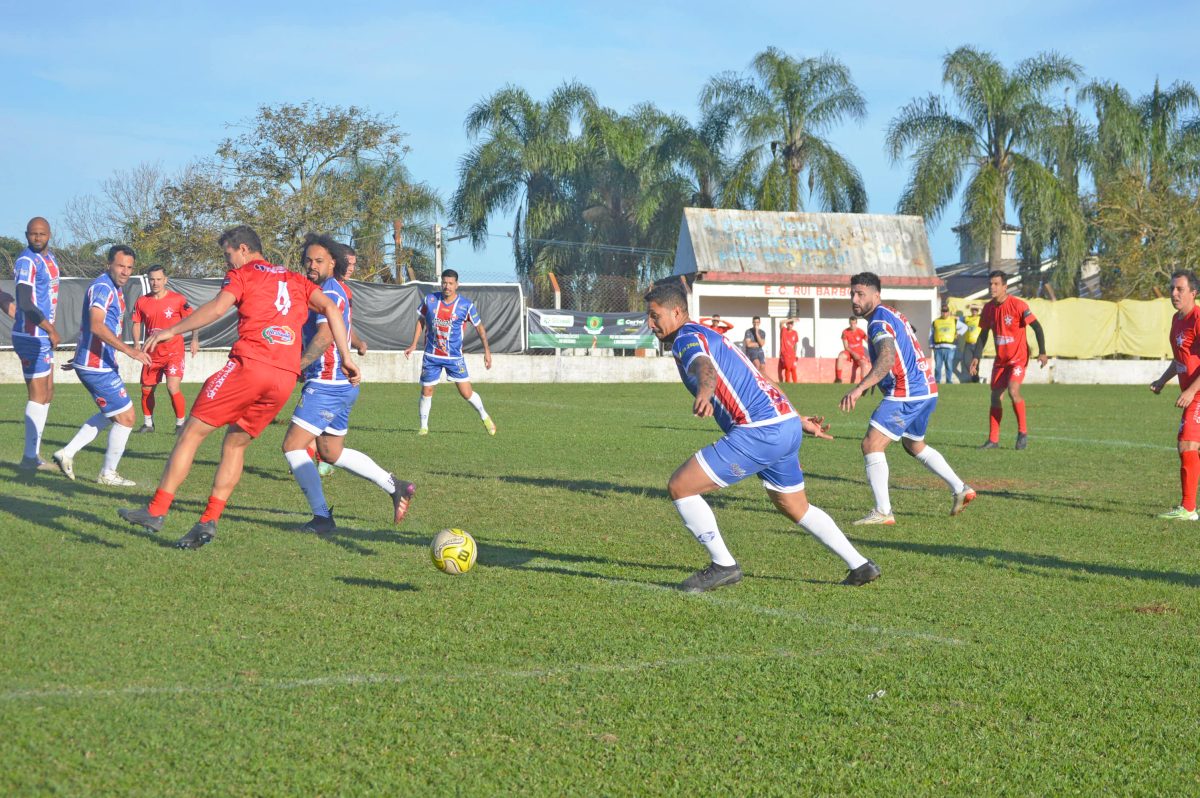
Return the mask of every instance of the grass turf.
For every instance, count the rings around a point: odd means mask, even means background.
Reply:
[[[802,412],[829,414],[837,441],[806,441],[801,454],[811,501],[831,513],[885,575],[869,588],[841,588],[842,563],[773,511],[754,478],[710,498],[746,580],[736,587],[692,597],[667,589],[707,561],[665,497],[665,479],[689,454],[717,438],[716,425],[689,417],[690,400],[680,385],[484,385],[480,391],[500,430],[493,439],[448,385],[435,396],[430,437],[415,436],[416,387],[369,385],[356,408],[349,443],[419,485],[414,507],[400,529],[389,525],[390,501],[372,485],[341,471],[323,482],[340,527],[328,540],[293,531],[309,514],[278,449],[285,426],[273,426],[249,451],[246,473],[209,547],[190,553],[165,547],[190,527],[203,505],[219,450],[218,437],[206,442],[160,537],[123,525],[114,510],[146,501],[173,440],[168,432],[134,436],[120,470],[138,489],[96,486],[104,436],[76,458],[77,483],[55,474],[19,475],[24,387],[1,385],[0,481],[0,792],[7,795],[564,794],[1185,794],[1198,792],[1197,525],[1153,518],[1179,500],[1172,402],[1140,388],[1029,386],[1030,449],[1015,453],[1010,409],[1000,451],[977,451],[986,429],[986,387],[954,386],[944,390],[928,439],[981,495],[961,517],[950,519],[946,487],[896,447],[889,451],[896,527],[850,527],[871,505],[857,442],[875,399],[848,417],[834,411],[841,386],[789,387]],[[447,577],[430,566],[427,541],[448,525],[472,531],[480,545],[479,564],[466,576]],[[93,408],[81,388],[64,379],[50,413],[43,456],[62,445]]]

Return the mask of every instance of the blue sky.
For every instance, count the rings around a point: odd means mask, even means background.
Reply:
[[[96,192],[103,178],[148,160],[173,170],[197,157],[211,155],[235,122],[250,118],[259,105],[310,100],[331,105],[358,105],[392,118],[408,136],[410,169],[448,198],[456,185],[458,160],[470,145],[461,124],[470,105],[508,82],[542,98],[566,78],[593,86],[602,103],[622,111],[643,100],[694,119],[701,86],[718,71],[745,69],[753,55],[771,44],[797,56],[831,53],[848,65],[868,104],[868,120],[836,129],[831,137],[864,174],[872,212],[892,213],[907,173],[882,153],[883,132],[895,111],[912,98],[940,90],[940,59],[949,50],[965,43],[991,50],[1007,64],[1051,48],[1079,61],[1090,77],[1119,81],[1136,95],[1149,91],[1155,79],[1200,81],[1195,53],[1200,31],[1200,3],[1019,0],[992,4],[952,2],[803,4],[795,2],[491,3],[410,4],[373,2],[207,3],[196,4],[56,2],[48,9],[3,0],[5,24],[0,34],[0,233],[19,237],[29,216],[45,215],[54,223],[72,197]],[[508,242],[495,239],[486,251],[474,254],[466,241],[449,244],[456,269],[489,277],[512,273]],[[957,260],[956,205],[929,232],[938,263]],[[495,220],[493,232],[511,230],[511,217]]]

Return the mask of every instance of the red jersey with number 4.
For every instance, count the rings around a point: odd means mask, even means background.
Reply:
[[[169,290],[161,299],[149,294],[139,297],[136,301],[131,314],[133,322],[144,325],[143,338],[148,338],[151,334],[171,327],[192,313],[192,309],[183,295]],[[184,351],[183,336],[177,336],[166,343],[156,347],[153,357],[160,360],[173,355],[182,355]]]
[[[1172,320],[1170,338],[1175,366],[1179,379],[1181,390],[1186,390],[1200,375],[1200,306],[1196,306],[1187,314],[1181,317],[1177,312]]]
[[[275,367],[299,374],[302,350],[301,329],[308,316],[308,297],[321,289],[302,275],[264,261],[255,261],[227,272],[221,290],[233,296],[239,313],[238,338],[231,349],[230,356],[267,363]]]
[[[1001,303],[992,300],[985,304],[981,313],[980,329],[993,331],[996,354],[995,362],[999,365],[1024,364],[1030,359],[1025,328],[1037,320],[1025,301],[1010,295]]]
[[[842,340],[845,350],[861,356],[866,356],[865,346],[867,339],[867,335],[865,331],[857,327],[845,329],[842,334]]]

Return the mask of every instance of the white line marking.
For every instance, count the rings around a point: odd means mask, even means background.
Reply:
[[[1099,446],[1110,446],[1124,448],[1142,448],[1156,450],[1176,451],[1177,447],[1153,443],[1115,439],[1085,438],[1045,435],[1034,429],[1030,433],[1030,439],[1031,443],[1041,440]],[[938,433],[945,433],[963,435],[971,435],[976,433],[987,434],[980,430],[968,430],[939,428],[931,425],[930,431],[935,439]]]
[[[820,656],[826,649],[801,652],[785,649],[775,649],[763,652],[738,654],[722,654],[617,663],[577,663],[554,668],[478,669],[452,673],[390,674],[345,674],[292,680],[266,679],[205,686],[183,684],[171,685],[130,685],[112,688],[71,687],[22,689],[0,692],[0,703],[45,699],[86,699],[217,694],[244,692],[407,683],[411,682],[480,679],[539,679],[579,674],[630,673],[663,668],[710,665],[715,662],[736,662]]]

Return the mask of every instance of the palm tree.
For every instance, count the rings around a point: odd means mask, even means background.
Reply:
[[[687,206],[704,208],[737,207],[737,198],[726,195],[725,187],[730,169],[726,152],[735,131],[735,109],[727,102],[712,105],[703,110],[699,121],[695,126],[681,116],[674,115],[668,118],[659,142],[656,155],[662,162],[673,165],[681,177],[688,182]]]
[[[592,89],[572,81],[560,85],[544,103],[533,100],[522,88],[508,85],[471,107],[464,125],[469,136],[483,139],[460,160],[459,185],[450,202],[450,213],[453,223],[469,234],[476,249],[485,247],[491,215],[516,210],[512,236],[517,272],[531,275],[542,248],[539,239],[552,237],[546,234],[563,221],[570,209],[564,182],[578,161],[580,145],[572,129],[583,111],[596,105]]]
[[[1042,99],[1053,86],[1078,80],[1082,69],[1072,61],[1055,53],[1045,53],[1020,61],[1012,71],[1006,70],[992,54],[964,46],[944,56],[943,84],[949,86],[958,106],[958,114],[940,97],[932,94],[908,103],[889,124],[885,146],[894,163],[912,152],[913,171],[899,203],[899,213],[922,215],[930,222],[937,220],[965,181],[962,216],[973,241],[989,241],[989,263],[994,269],[999,265],[1006,201],[1010,196],[1018,209],[1029,203],[1037,203],[1045,214],[1067,217],[1077,205],[1052,172],[1030,155],[1054,114]]]
[[[806,179],[809,196],[814,195],[822,209],[841,212],[863,212],[868,201],[860,173],[823,135],[847,117],[860,121],[866,117],[866,103],[852,79],[848,68],[833,57],[795,59],[772,47],[758,54],[751,63],[752,78],[728,72],[713,78],[700,95],[705,114],[726,103],[734,110],[738,131],[746,148],[735,161],[726,190],[725,203],[734,205],[733,198],[759,209],[800,211],[804,206],[801,184]]]
[[[1156,79],[1153,91],[1133,102],[1127,91],[1117,83],[1093,82],[1080,91],[1080,96],[1093,102],[1097,118],[1096,150],[1093,166],[1098,186],[1122,172],[1133,171],[1142,175],[1150,185],[1159,186],[1182,170],[1186,171],[1195,159],[1196,120],[1184,120],[1185,112],[1200,110],[1200,96],[1190,82],[1175,82],[1164,92]]]
[[[416,182],[400,156],[393,156],[383,160],[370,160],[355,158],[341,175],[353,188],[353,209],[341,231],[352,239],[359,253],[359,271],[355,277],[360,280],[370,280],[376,277],[387,279],[399,278],[402,270],[407,269],[415,279],[434,278],[432,225],[444,207],[436,191],[426,183]],[[405,234],[404,247],[395,253],[391,266],[386,262],[385,247],[395,220],[401,220]]]

